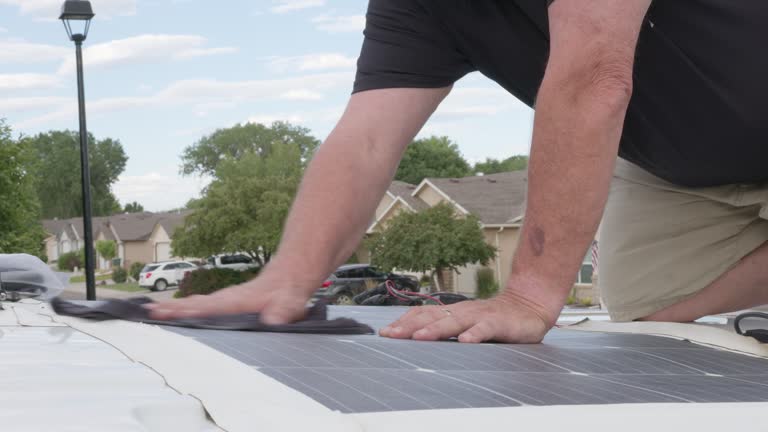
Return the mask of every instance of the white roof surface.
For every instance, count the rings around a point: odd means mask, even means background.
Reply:
[[[66,326],[29,327],[17,326],[0,326],[0,430],[17,432],[26,431],[134,431],[153,432],[181,430],[202,432],[221,430],[207,419],[201,403],[192,397],[180,394],[169,387],[160,375],[145,365],[133,361],[115,348],[99,340]]]
[[[391,431],[494,431],[523,430],[550,431],[579,430],[585,426],[591,431],[695,430],[700,431],[752,430],[765,422],[768,403],[569,406],[462,409],[356,414],[342,414],[328,409],[310,398],[203,344],[155,326],[124,322],[94,322],[55,316],[44,304],[26,301],[0,310],[0,431],[136,431],[149,432],[182,431]]]

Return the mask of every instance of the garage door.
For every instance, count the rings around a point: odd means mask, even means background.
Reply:
[[[155,255],[155,261],[165,261],[170,260],[171,256],[171,252],[170,243],[156,243],[155,250],[156,254]]]

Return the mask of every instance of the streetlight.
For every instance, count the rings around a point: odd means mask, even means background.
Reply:
[[[88,142],[85,111],[82,54],[82,42],[86,39],[90,26],[90,22],[94,15],[90,2],[82,0],[67,0],[63,3],[60,16],[70,40],[74,42],[76,47],[77,74],[79,109],[79,124],[81,159],[82,190],[83,200],[83,219],[85,243],[85,260],[86,294],[87,300],[96,300],[94,269],[94,254],[93,250],[89,163],[88,152]],[[82,32],[73,33],[72,24],[85,23]]]

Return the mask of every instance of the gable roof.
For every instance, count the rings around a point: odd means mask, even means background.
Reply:
[[[152,213],[145,212],[141,213],[121,214],[110,217],[109,223],[117,234],[117,237],[122,241],[139,241],[146,240],[150,237],[151,233],[159,219],[157,215]]]
[[[178,227],[183,225],[186,217],[192,212],[190,211],[183,211],[185,212],[173,213],[167,214],[159,220],[159,223],[165,231],[168,236],[172,236],[174,232]]]
[[[478,217],[483,224],[488,225],[515,223],[524,212],[527,183],[527,171],[515,171],[481,176],[477,176],[454,179],[444,178],[430,178],[425,180],[437,188],[466,210]]]
[[[402,198],[413,210],[418,211],[423,210],[429,207],[427,203],[418,198],[413,196],[413,192],[416,190],[416,186],[405,182],[394,180],[388,189],[396,198],[398,197]]]
[[[145,241],[149,238],[155,226],[160,223],[169,235],[173,233],[174,229],[183,223],[189,212],[148,213],[150,212],[139,213],[121,214],[106,217],[94,217],[92,223],[94,238],[98,236],[99,232],[103,233],[105,238],[109,240],[132,241]],[[58,237],[65,231],[70,239],[83,238],[83,221],[81,217],[59,220],[44,220],[42,223],[47,232]]]

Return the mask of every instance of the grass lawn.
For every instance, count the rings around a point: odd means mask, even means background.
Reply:
[[[107,289],[116,290],[130,292],[140,292],[147,291],[147,289],[140,287],[137,283],[133,282],[126,282],[128,283],[116,284],[112,285],[98,286]]]
[[[69,282],[72,283],[81,283],[85,282],[85,278],[84,274],[79,276],[74,276],[70,278]],[[95,279],[97,281],[110,280],[112,276],[111,274],[106,274],[104,275],[96,275]]]

